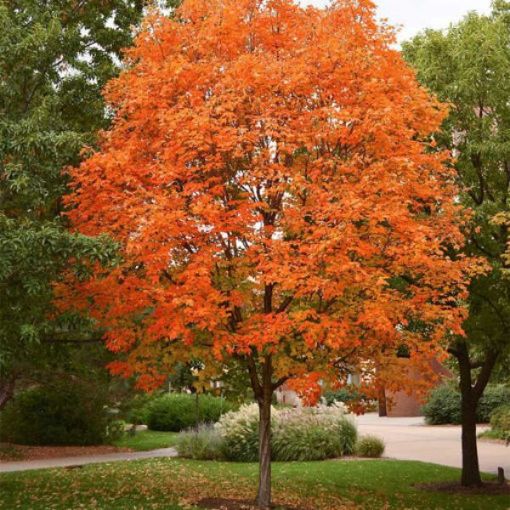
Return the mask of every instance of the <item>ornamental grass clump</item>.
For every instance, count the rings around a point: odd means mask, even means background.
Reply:
[[[382,456],[385,449],[385,445],[382,439],[376,436],[368,435],[361,437],[358,441],[355,446],[354,452],[360,457],[373,458],[378,458]]]
[[[258,418],[259,420],[258,407],[256,404],[242,406],[237,412],[230,412],[223,415],[215,426],[223,440],[224,446],[224,452],[227,459],[236,461],[247,462],[257,461],[259,444],[258,433]],[[273,409],[273,421],[277,411]]]
[[[352,454],[357,438],[357,431],[353,422],[345,416],[345,409],[341,406],[321,406],[312,408],[272,409],[272,459],[276,461],[303,461],[320,460]],[[216,429],[223,439],[225,456],[230,460],[239,461],[256,461],[258,457],[258,407],[254,404],[247,406],[243,406],[238,412],[226,413],[216,425]]]
[[[177,440],[176,449],[181,457],[200,460],[220,460],[224,458],[223,450],[224,448],[224,443],[223,439],[215,428],[210,425],[202,425],[196,429],[191,429],[180,433]]]

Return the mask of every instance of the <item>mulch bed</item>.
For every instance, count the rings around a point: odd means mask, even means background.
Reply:
[[[435,492],[439,492],[451,494],[480,495],[510,495],[510,486],[508,483],[502,484],[495,482],[487,482],[478,487],[464,487],[459,484],[461,483],[453,482],[448,483],[420,484],[413,485],[417,488],[426,491]]]
[[[128,448],[122,448],[106,445],[77,447],[75,446],[34,446],[18,445],[6,443],[0,443],[0,462],[22,461],[31,460],[38,460],[65,457],[74,457],[92,455],[97,455],[132,451]]]
[[[200,508],[214,510],[260,510],[254,503],[253,500],[242,500],[218,498],[206,498],[194,503]],[[280,510],[309,510],[309,509],[285,506],[274,504],[272,508],[277,508]]]

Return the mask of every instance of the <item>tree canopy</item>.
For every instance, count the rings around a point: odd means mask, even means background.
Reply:
[[[108,126],[109,120],[101,94],[104,84],[117,73],[121,49],[131,43],[131,26],[140,16],[143,3],[135,1],[63,1],[1,0],[0,5],[0,172],[0,404],[10,397],[16,377],[31,372],[28,367],[43,361],[48,348],[45,342],[69,338],[67,331],[72,325],[57,324],[57,317],[52,313],[52,287],[62,270],[74,265],[77,272],[84,272],[83,259],[107,262],[114,254],[114,244],[103,238],[94,239],[77,233],[70,233],[62,216],[61,197],[66,190],[67,178],[64,171],[67,166],[79,164],[81,148],[94,143],[97,130]]]
[[[456,180],[461,191],[459,199],[474,212],[467,229],[466,254],[485,257],[491,267],[490,271],[473,279],[470,287],[469,316],[464,325],[467,337],[454,339],[450,350],[459,362],[464,399],[471,424],[471,442],[476,452],[476,429],[472,421],[476,411],[476,405],[488,381],[498,369],[507,370],[510,350],[509,334],[510,320],[510,281],[504,277],[509,261],[503,257],[509,241],[507,214],[509,209],[510,187],[510,106],[508,99],[510,92],[510,3],[499,0],[493,3],[493,12],[487,16],[470,13],[463,21],[444,32],[429,30],[404,45],[404,56],[416,67],[419,80],[437,94],[439,99],[450,104],[449,114],[437,136],[438,148],[451,150],[455,158]],[[479,473],[468,477],[465,466],[465,481],[481,482]],[[471,472],[476,472],[478,467],[471,462]]]
[[[441,353],[441,341],[446,335],[461,334],[469,266],[476,266],[468,258],[454,254],[463,244],[464,211],[456,201],[455,172],[445,164],[448,153],[428,151],[428,140],[444,119],[445,109],[420,87],[396,50],[392,50],[393,32],[376,23],[371,1],[339,0],[326,9],[303,8],[288,0],[186,1],[171,20],[155,11],[145,19],[141,33],[127,55],[127,69],[108,85],[106,97],[116,117],[112,128],[103,135],[99,150],[72,172],[74,194],[68,199],[69,216],[76,230],[87,236],[107,234],[121,244],[123,261],[115,270],[97,270],[93,280],[60,288],[62,302],[89,311],[105,329],[108,348],[123,354],[111,367],[116,374],[138,375],[140,384],[149,389],[162,382],[173,363],[199,357],[209,367],[234,359],[247,370],[261,413],[259,505],[268,506],[269,417],[271,393],[286,380],[297,380],[303,392],[313,392],[320,378],[336,376],[345,365],[372,376],[375,362],[395,354],[404,345],[412,363],[422,364]],[[407,377],[395,370],[394,379]]]

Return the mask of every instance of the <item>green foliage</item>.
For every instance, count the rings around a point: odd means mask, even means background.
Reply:
[[[490,422],[492,430],[493,430],[499,433],[502,439],[510,440],[510,404],[506,404],[508,405],[501,406],[497,408],[491,413]]]
[[[116,246],[106,238],[91,238],[68,231],[63,211],[62,196],[66,192],[67,178],[64,169],[79,162],[81,148],[94,145],[97,130],[107,127],[110,121],[100,90],[117,72],[121,50],[131,43],[131,28],[139,19],[143,3],[137,0],[118,0],[79,2],[72,0],[52,0],[41,2],[31,0],[1,1],[0,6],[0,143],[0,322],[0,384],[18,378],[39,368],[53,356],[53,347],[58,344],[62,348],[90,334],[91,324],[52,313],[53,286],[64,270],[71,269],[80,277],[86,277],[90,263],[110,264],[115,261]]]
[[[325,401],[328,406],[332,405],[336,402],[341,402],[347,404],[354,402],[358,402],[366,404],[371,400],[364,394],[359,392],[358,388],[354,386],[348,386],[335,390],[329,390],[324,393],[323,397]]]
[[[148,408],[150,404],[156,397],[146,393],[138,393],[122,401],[120,405],[120,409],[121,415],[126,422],[133,425],[148,424]]]
[[[342,411],[338,409],[323,407],[324,408],[274,409],[272,413],[272,460],[279,461],[320,460],[339,457],[353,453],[357,437],[357,429],[353,422],[344,416]],[[228,414],[222,417],[216,427],[223,439],[223,451],[227,459],[240,462],[249,462],[258,460],[258,410],[256,404],[244,406],[237,412]]]
[[[3,441],[32,445],[91,445],[103,443],[106,438],[109,419],[105,409],[107,402],[106,396],[99,387],[75,381],[62,380],[43,387],[37,387],[26,391],[22,393],[9,403],[0,415],[0,433]]]
[[[218,431],[211,426],[202,426],[197,429],[181,432],[178,437],[176,445],[177,450],[181,457],[200,460],[220,460],[224,458],[224,442]]]
[[[457,424],[461,423],[461,397],[459,392],[449,384],[445,384],[438,387],[431,392],[426,403],[423,408],[423,412],[427,423],[431,425],[452,424]]]
[[[488,386],[478,405],[477,414],[478,421],[484,423],[490,422],[493,412],[498,408],[510,405],[510,387],[503,385],[491,385],[493,386]]]
[[[359,438],[355,446],[354,452],[357,456],[371,458],[378,458],[382,456],[385,449],[385,445],[383,440],[376,436],[367,435]]]
[[[461,424],[461,399],[459,391],[450,384],[444,384],[433,390],[430,394],[427,402],[423,408],[423,410],[427,423],[432,425],[451,424]],[[479,402],[477,410],[477,421],[481,423],[485,423],[489,422],[492,412],[499,407],[503,405],[510,404],[510,388],[503,385],[492,385],[487,388]]]
[[[341,455],[351,455],[354,451],[356,442],[358,438],[357,428],[355,424],[350,418],[345,418],[339,421],[335,436],[339,443],[341,452]]]
[[[114,420],[107,424],[105,438],[106,442],[110,443],[114,443],[120,441],[126,434],[126,422],[123,420]]]
[[[221,414],[230,411],[233,407],[231,403],[222,398],[206,394],[197,394],[174,393],[163,395],[151,401],[147,407],[147,424],[151,430],[177,432],[197,425],[201,423],[213,423],[219,420]],[[197,406],[197,397],[198,399],[198,409]]]
[[[466,231],[468,239],[465,250],[470,255],[483,256],[492,268],[487,274],[475,278],[470,287],[469,316],[464,325],[472,361],[484,360],[488,354],[497,353],[499,363],[493,372],[501,378],[508,378],[510,338],[507,332],[510,313],[510,280],[504,276],[510,264],[503,259],[509,240],[509,230],[506,225],[496,224],[493,220],[496,215],[507,212],[510,196],[510,169],[509,165],[510,141],[510,12],[508,1],[495,0],[492,14],[484,15],[472,13],[446,31],[428,30],[403,45],[403,55],[417,70],[418,79],[442,100],[451,106],[441,132],[436,135],[437,150],[449,149],[456,158],[455,169],[461,190],[460,200],[474,212]]]
[[[204,366],[199,363],[177,363],[173,368],[172,372],[169,376],[168,381],[171,387],[175,391],[179,391],[181,392],[195,389],[195,385],[197,382],[197,378],[193,371],[193,367],[199,370]]]

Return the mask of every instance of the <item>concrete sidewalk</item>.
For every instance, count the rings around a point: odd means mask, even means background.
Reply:
[[[127,461],[144,459],[166,457],[177,457],[177,451],[173,448],[164,448],[155,450],[139,452],[117,453],[99,455],[81,456],[26,461],[4,462],[0,462],[0,473],[22,471],[38,469],[81,466],[89,464],[114,462],[119,461]]]
[[[460,468],[462,464],[461,457],[461,426],[427,426],[422,418],[380,418],[377,414],[371,413],[355,418],[360,434],[372,434],[381,437],[386,443],[385,457],[403,460],[416,460]],[[510,477],[510,448],[502,444],[478,440],[478,447],[480,467],[482,472],[496,473],[499,466],[503,467],[507,476]],[[478,432],[486,431],[487,426],[479,426]]]

